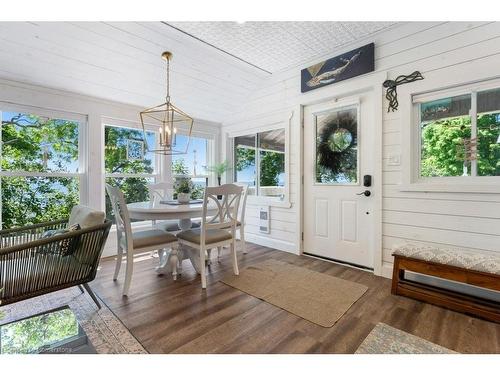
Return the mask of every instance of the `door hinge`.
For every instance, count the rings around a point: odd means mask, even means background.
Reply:
[[[303,186],[304,183],[304,175],[301,176],[301,182]]]
[[[301,236],[302,241],[304,241],[304,231],[303,233],[302,231]]]

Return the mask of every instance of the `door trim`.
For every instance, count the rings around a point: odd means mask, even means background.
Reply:
[[[374,166],[373,185],[377,193],[374,197],[374,211],[372,217],[374,221],[373,232],[370,239],[370,250],[373,255],[373,260],[374,274],[381,276],[383,272],[382,223],[382,161],[383,113],[384,103],[383,88],[382,84],[387,79],[387,72],[379,72],[355,79],[344,81],[334,85],[330,85],[317,91],[313,91],[303,95],[303,99],[295,108],[299,116],[300,147],[299,152],[299,163],[297,163],[297,172],[300,177],[299,188],[300,203],[298,206],[298,216],[300,220],[299,244],[299,255],[304,254],[304,242],[302,234],[304,230],[304,122],[304,107],[312,105],[332,101],[336,103],[342,98],[350,97],[368,91],[372,91],[374,103],[374,125],[375,129],[374,150],[374,155],[375,162]]]

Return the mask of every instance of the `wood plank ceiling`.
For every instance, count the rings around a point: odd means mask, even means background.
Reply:
[[[171,65],[171,92],[174,103],[194,117],[222,123],[225,117],[244,103],[245,99],[276,72],[305,63],[345,45],[390,27],[395,23],[384,22],[249,22],[242,24],[231,22],[6,22],[0,22],[0,78],[30,83],[145,107],[160,104],[165,94],[165,65],[160,57],[163,50],[171,50],[174,55]]]

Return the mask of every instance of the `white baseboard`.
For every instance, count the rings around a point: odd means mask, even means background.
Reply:
[[[284,241],[264,236],[254,235],[256,234],[245,233],[245,238],[247,242],[251,242],[259,245],[264,246],[283,251],[295,254],[300,256],[300,252],[295,243],[289,242]]]
[[[109,235],[103,250],[101,257],[102,258],[114,256],[117,254],[117,241],[116,232],[113,232],[113,233]]]
[[[392,279],[393,268],[393,264],[392,263],[384,262],[382,266],[381,272],[381,276],[390,279]]]

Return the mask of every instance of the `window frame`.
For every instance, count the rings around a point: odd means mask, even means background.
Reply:
[[[212,134],[207,132],[192,130],[190,138],[201,138],[207,140],[207,147],[206,151],[207,155],[207,165],[213,165],[217,159],[215,154],[216,144],[216,137]],[[195,178],[199,179],[204,177],[208,186],[215,183],[216,177],[209,173],[202,174],[198,173],[196,175],[192,174],[182,175],[173,174],[171,170],[172,166],[173,160],[172,156],[169,156],[167,165],[169,166],[168,171],[173,181],[177,177],[188,177],[193,179]],[[183,130],[179,130],[177,134],[180,135],[186,136],[189,134]],[[181,156],[186,154],[178,154]]]
[[[318,125],[318,116],[320,115],[332,113],[350,109],[352,108],[356,110],[357,131],[356,158],[356,182],[344,183],[337,182],[325,183],[317,181],[317,144],[315,142],[313,149],[313,160],[315,161],[314,172],[315,179],[313,185],[316,186],[332,186],[339,187],[344,186],[348,187],[359,186],[361,185],[361,177],[360,173],[361,169],[361,160],[360,153],[361,145],[360,140],[361,126],[360,122],[361,116],[360,100],[351,100],[334,107],[327,110],[315,113],[314,114],[314,127],[315,125],[314,133],[316,141],[317,142],[318,132],[317,133]]]
[[[469,113],[471,117],[471,128],[472,136],[476,136],[473,129],[477,130],[477,93],[494,89],[500,89],[500,78],[493,78],[464,83],[443,88],[416,92],[402,92],[401,110],[410,114],[410,126],[402,129],[402,148],[405,144],[409,145],[402,155],[405,160],[403,164],[403,180],[398,189],[403,192],[441,192],[474,193],[499,193],[500,176],[459,176],[421,177],[421,151],[420,104],[426,102],[467,94],[471,94],[471,109]]]
[[[141,124],[135,122],[113,119],[115,118],[102,118],[101,122],[102,134],[102,152],[101,163],[103,174],[102,184],[103,188],[103,192],[101,204],[105,213],[106,209],[106,195],[107,193],[105,187],[107,178],[153,178],[155,183],[163,181],[164,177],[162,173],[164,170],[163,165],[165,165],[165,155],[157,155],[154,164],[154,171],[152,174],[142,173],[107,173],[105,166],[105,130],[107,126],[119,128],[125,128],[139,131],[142,134],[143,129]],[[159,136],[158,138],[159,131],[157,127],[146,125],[146,131],[152,131],[155,135],[155,146],[159,146]],[[132,223],[132,227],[145,227],[151,224],[146,224],[147,222],[138,221]],[[117,230],[114,223],[111,230]]]
[[[79,186],[79,204],[87,205],[89,200],[88,183],[88,147],[87,143],[88,135],[88,116],[83,114],[49,109],[27,105],[21,105],[0,101],[0,120],[4,112],[15,112],[22,113],[55,119],[60,119],[74,121],[79,124],[78,133],[78,172],[39,172],[17,171],[5,171],[0,167],[0,190],[1,188],[1,177],[47,177],[78,178]],[[0,199],[0,230],[3,226],[2,211],[2,199]],[[2,144],[1,140],[2,130],[2,126],[0,126],[0,160],[2,157]]]
[[[237,131],[227,134],[228,142],[228,151],[226,154],[231,165],[232,171],[230,174],[229,182],[236,182],[235,151],[235,146],[234,141],[235,137],[244,136],[255,136],[257,146],[257,134],[268,131],[283,129],[285,130],[285,149],[284,153],[285,159],[285,175],[284,180],[285,182],[283,198],[257,195],[248,195],[247,200],[249,204],[262,205],[267,205],[271,206],[289,208],[291,207],[290,198],[290,125],[288,122],[280,121],[275,123],[254,127],[251,132],[247,131]],[[260,168],[258,147],[256,147],[256,185],[258,185],[258,181],[260,178]]]

